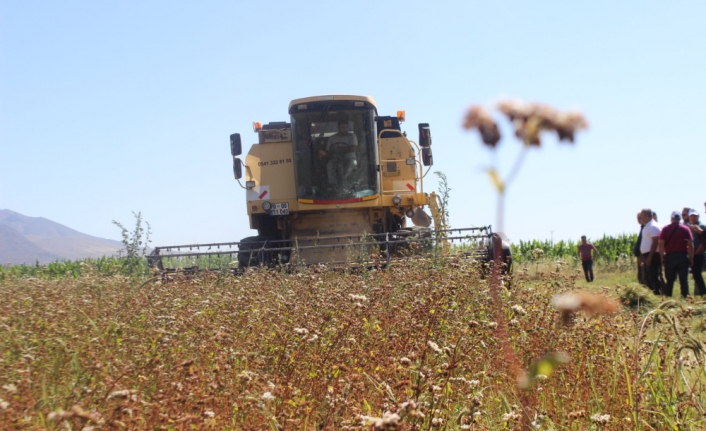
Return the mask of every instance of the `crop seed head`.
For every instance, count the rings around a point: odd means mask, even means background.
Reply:
[[[608,414],[602,414],[598,413],[596,414],[595,414],[590,417],[591,421],[595,423],[600,425],[604,425],[608,423],[612,417]]]
[[[512,422],[521,418],[520,414],[515,412],[516,411],[512,411],[503,415],[502,420],[505,422]]]
[[[521,306],[517,304],[516,304],[511,307],[511,308],[516,314],[525,315],[527,314],[526,310]]]
[[[370,416],[364,415],[359,415],[357,419],[361,420],[361,426],[370,426],[372,425],[375,430],[396,430],[400,423],[401,417],[397,413],[393,413],[389,411],[386,411],[381,418],[377,417]]]
[[[443,353],[443,350],[434,342],[430,340],[427,343],[428,347],[435,352],[440,354]]]

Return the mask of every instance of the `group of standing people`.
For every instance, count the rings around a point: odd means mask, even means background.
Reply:
[[[706,228],[699,220],[700,215],[698,211],[688,207],[683,209],[681,213],[677,211],[672,212],[670,216],[670,223],[663,226],[657,222],[657,214],[650,209],[644,209],[637,214],[637,220],[641,227],[640,233],[634,248],[634,254],[638,259],[638,281],[649,288],[656,294],[671,297],[675,281],[679,278],[682,298],[689,294],[688,276],[690,269],[694,280],[694,295],[706,295],[706,288],[702,273],[706,256]]]

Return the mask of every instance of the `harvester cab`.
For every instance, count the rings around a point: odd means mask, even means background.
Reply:
[[[289,105],[289,122],[252,123],[258,139],[242,160],[242,139],[239,133],[231,135],[230,142],[234,176],[244,189],[250,226],[258,234],[234,243],[206,244],[219,250],[208,254],[236,253],[239,267],[282,264],[338,264],[382,258],[388,261],[439,246],[447,247],[450,241],[475,241],[493,236],[489,226],[448,230],[438,196],[424,191],[424,178],[433,164],[431,131],[427,123],[418,124],[418,142],[411,141],[399,126],[405,119],[405,111],[398,111],[395,116],[379,116],[374,99],[366,96],[328,95],[293,100]],[[183,257],[195,255],[193,248],[201,245],[156,247],[153,261],[162,256]],[[180,252],[190,246],[189,254]],[[432,216],[424,211],[427,206]]]
[[[246,240],[287,247],[298,246],[296,257],[285,251],[273,256],[285,262],[292,262],[294,258],[309,263],[340,262],[348,259],[347,243],[359,243],[361,235],[396,234],[407,227],[406,218],[428,205],[429,196],[423,190],[424,167],[432,164],[429,129],[426,125],[426,164],[419,161],[419,148],[400,130],[400,122],[404,120],[404,111],[399,111],[396,116],[379,116],[373,98],[361,96],[321,96],[294,100],[289,105],[290,122],[271,123],[261,126],[256,123],[258,143],[253,145],[245,159],[244,170],[247,205],[251,228],[258,230],[258,237]],[[249,257],[240,261],[246,266],[251,264]],[[236,166],[242,163],[235,159]],[[370,254],[376,253],[371,247]]]

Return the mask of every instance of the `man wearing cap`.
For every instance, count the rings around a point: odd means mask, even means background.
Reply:
[[[695,250],[693,259],[692,270],[694,281],[694,295],[706,295],[706,285],[702,274],[704,263],[706,260],[706,254],[702,246],[702,237],[705,227],[704,225],[700,224],[699,218],[699,214],[696,210],[692,209],[689,212],[689,216],[690,222],[689,227],[692,233],[694,242],[693,246]],[[700,253],[696,253],[699,249],[703,250]]]
[[[578,253],[581,260],[585,276],[587,282],[592,282],[594,278],[593,269],[593,261],[598,252],[597,248],[592,244],[588,242],[585,235],[581,237],[581,243],[578,247]]]
[[[640,214],[643,221],[646,221],[642,231],[642,238],[640,246],[640,259],[643,265],[644,270],[643,277],[645,278],[646,284],[656,295],[660,295],[664,286],[662,271],[663,262],[658,252],[659,237],[662,230],[662,226],[653,220],[653,211],[650,209],[643,209]]]
[[[689,213],[691,210],[691,208],[685,207],[682,210],[681,214],[681,218],[683,222],[683,224],[688,225],[690,222],[689,217]]]
[[[671,223],[663,228],[659,236],[659,248],[664,264],[665,274],[666,278],[665,295],[671,298],[675,281],[678,274],[681,289],[681,293],[684,298],[689,294],[688,281],[688,273],[689,267],[693,262],[693,236],[691,230],[680,223],[681,216],[679,212],[675,211],[671,215]]]

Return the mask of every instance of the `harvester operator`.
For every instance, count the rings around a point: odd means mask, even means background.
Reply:
[[[358,146],[358,142],[355,134],[348,131],[348,121],[344,119],[338,120],[338,132],[328,138],[325,150],[319,150],[320,157],[330,156],[327,166],[328,181],[330,186],[339,186],[357,167],[356,151]]]

